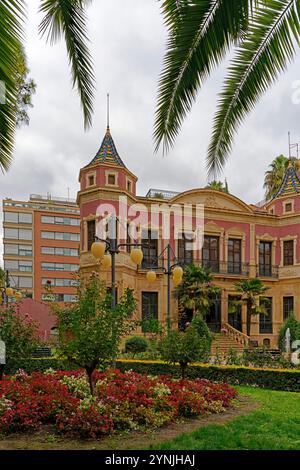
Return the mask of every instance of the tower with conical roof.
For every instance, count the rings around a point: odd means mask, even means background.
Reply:
[[[273,197],[266,205],[267,210],[275,215],[288,215],[296,212],[300,212],[300,180],[298,176],[294,165],[291,159],[286,170],[280,186],[277,192]]]
[[[137,178],[125,165],[117,150],[108,123],[105,134],[99,149],[96,154],[88,164],[81,169],[79,174],[80,190],[77,197],[77,202],[80,208],[82,224],[81,233],[81,252],[88,252],[96,234],[96,222],[98,215],[100,205],[109,207],[109,204],[114,206],[117,214],[119,210],[119,197],[127,196],[130,203],[135,199]]]

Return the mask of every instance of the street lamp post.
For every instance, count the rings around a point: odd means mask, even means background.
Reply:
[[[118,243],[117,235],[118,233],[118,227],[119,219],[113,214],[110,219],[110,228],[109,233],[112,235],[109,240],[103,239],[95,236],[95,241],[91,247],[91,251],[94,257],[98,259],[104,259],[104,256],[110,256],[111,260],[107,259],[105,263],[107,267],[111,266],[111,284],[112,304],[112,308],[115,308],[117,303],[116,292],[116,255],[120,252],[120,248],[125,247],[127,248],[132,247],[130,255],[131,260],[137,265],[141,264],[143,257],[142,247],[148,247],[144,244],[134,243]],[[107,252],[110,255],[106,255]]]
[[[178,262],[171,264],[171,255],[173,254],[174,261],[176,261],[175,254],[170,244],[168,244],[161,253],[158,257],[158,259],[163,259],[164,254],[167,253],[167,267],[162,266],[163,273],[167,275],[167,329],[169,333],[171,326],[171,278],[173,278],[173,282],[176,286],[181,283],[183,274],[183,269]],[[151,275],[153,272],[153,275],[147,277],[150,283],[156,281],[156,275],[155,271],[150,271]]]

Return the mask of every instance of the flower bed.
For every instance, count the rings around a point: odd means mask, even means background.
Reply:
[[[205,380],[178,380],[165,376],[153,377],[129,371],[123,373],[117,370],[110,370],[104,373],[95,373],[95,397],[90,395],[87,381],[82,371],[47,371],[43,373],[33,373],[29,376],[22,370],[0,382],[0,429],[2,433],[29,432],[35,431],[45,424],[52,425],[57,433],[83,438],[98,438],[115,430],[131,430],[160,427],[181,417],[187,417],[221,412],[230,406],[231,402],[237,395],[235,390],[226,384],[215,384]]]

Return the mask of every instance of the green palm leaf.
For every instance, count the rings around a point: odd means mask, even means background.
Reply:
[[[40,9],[45,15],[40,25],[40,33],[43,35],[47,33],[47,38],[51,43],[56,42],[63,34],[65,39],[68,54],[72,69],[73,87],[76,86],[79,93],[83,110],[85,127],[90,127],[92,118],[94,91],[94,77],[91,57],[87,45],[86,19],[85,6],[90,1],[84,0],[42,0]]]
[[[229,69],[224,88],[220,96],[218,108],[215,118],[212,139],[208,150],[207,165],[209,173],[215,176],[222,168],[232,147],[233,137],[237,127],[256,104],[260,97],[286,68],[287,64],[291,61],[295,53],[295,48],[300,42],[300,0],[269,0],[259,2],[259,7],[256,11],[250,25],[248,34],[238,50]]]
[[[203,82],[210,74],[213,68],[217,66],[231,46],[243,35],[248,25],[248,19],[256,0],[165,0],[162,7],[165,19],[165,23],[169,30],[169,36],[167,44],[167,50],[164,60],[164,67],[160,77],[154,132],[155,145],[157,151],[162,141],[164,150],[168,150],[173,143],[178,133],[183,120],[190,109]]]
[[[0,167],[3,172],[7,170],[11,161],[14,144],[14,138],[16,123],[16,105],[18,92],[16,78],[16,58],[19,54],[20,46],[23,37],[24,1],[5,0],[0,1],[0,21],[1,25],[0,32],[0,71],[1,91],[5,91],[5,101],[0,103]]]

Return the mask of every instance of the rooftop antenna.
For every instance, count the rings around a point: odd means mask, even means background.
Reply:
[[[107,93],[107,130],[109,130],[109,113],[110,109],[109,108],[110,105],[109,100],[109,93]]]

